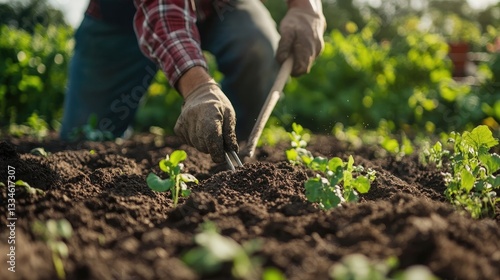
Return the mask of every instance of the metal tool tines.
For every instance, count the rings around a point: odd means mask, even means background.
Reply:
[[[242,167],[243,165],[236,152],[231,150],[232,151],[225,152],[225,155],[226,161],[232,171],[235,171],[235,165],[238,167]]]

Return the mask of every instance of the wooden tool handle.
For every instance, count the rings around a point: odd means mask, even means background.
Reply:
[[[246,145],[241,154],[244,156],[253,157],[257,143],[268,120],[278,100],[288,78],[292,70],[293,64],[293,58],[289,57],[281,66],[280,70],[274,83],[261,110],[256,122],[251,133],[248,141]]]

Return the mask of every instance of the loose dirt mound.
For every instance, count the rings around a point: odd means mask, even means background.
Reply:
[[[419,165],[415,157],[404,158],[398,161],[392,158],[377,158],[375,150],[367,148],[350,152],[344,145],[329,137],[316,137],[309,147],[315,155],[347,157],[354,154],[356,164],[375,169],[378,174],[370,192],[362,197],[360,202],[324,212],[306,200],[303,184],[307,177],[307,170],[285,163],[284,146],[261,148],[257,154],[258,161],[234,172],[224,171],[224,166],[213,165],[208,156],[178,142],[177,138],[158,139],[148,136],[138,136],[119,144],[113,142],[66,144],[51,139],[41,143],[27,139],[8,139],[0,144],[0,181],[7,184],[8,166],[15,167],[15,177],[47,193],[31,195],[16,187],[16,273],[7,272],[8,231],[1,230],[0,279],[57,279],[48,247],[32,234],[33,221],[66,218],[75,231],[68,242],[69,258],[63,262],[69,279],[199,279],[197,275],[180,260],[181,256],[195,245],[193,238],[203,221],[212,220],[224,235],[232,238],[239,243],[257,239],[263,243],[257,254],[263,261],[265,267],[272,266],[284,272],[288,279],[327,279],[330,267],[344,256],[355,253],[382,260],[391,256],[398,257],[401,269],[418,263],[427,266],[439,277],[445,279],[500,279],[500,229],[498,221],[490,219],[474,220],[456,211],[443,197],[444,183],[439,172]],[[187,150],[186,171],[200,179],[200,185],[192,187],[193,193],[174,209],[169,194],[151,192],[144,179],[150,171],[159,174],[158,161],[176,148]],[[231,277],[230,267],[223,267],[222,271],[202,278],[227,279]],[[29,151],[36,147],[43,147],[52,154],[47,157],[31,155]],[[2,202],[0,220],[3,225],[7,224],[7,204]],[[1,189],[1,201],[7,201],[7,187]]]

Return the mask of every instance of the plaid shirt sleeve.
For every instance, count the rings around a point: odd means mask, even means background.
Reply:
[[[188,70],[195,66],[201,66],[207,69],[207,64],[202,52],[200,45],[200,38],[196,24],[196,12],[191,0],[134,0],[137,10],[134,20],[134,26],[140,47],[143,53],[154,61],[158,63],[166,75],[171,85],[175,86],[180,77]]]

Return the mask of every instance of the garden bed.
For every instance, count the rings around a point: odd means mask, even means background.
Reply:
[[[22,139],[10,138],[0,144],[0,181],[7,184],[8,166],[15,167],[15,180],[22,180],[47,193],[30,195],[16,187],[16,273],[7,271],[8,231],[1,231],[1,279],[57,279],[48,246],[33,234],[31,227],[36,220],[67,219],[72,225],[74,235],[67,241],[69,256],[63,263],[68,279],[200,279],[197,274],[182,262],[181,256],[196,246],[193,238],[205,220],[214,222],[221,234],[241,243],[251,240],[261,240],[261,245],[254,255],[261,259],[263,267],[275,267],[284,273],[288,279],[326,279],[332,266],[348,255],[359,252],[372,260],[384,260],[389,257],[398,257],[398,270],[419,264],[426,266],[441,279],[500,279],[500,218],[475,220],[455,210],[443,197],[445,186],[439,171],[419,164],[416,155],[397,160],[392,157],[379,157],[376,148],[352,150],[332,137],[314,136],[308,148],[315,155],[346,157],[353,155],[356,163],[377,171],[377,177],[368,193],[361,196],[361,202],[326,211],[307,201],[303,185],[309,173],[303,168],[290,165],[285,158],[286,144],[257,149],[257,161],[247,164],[235,172],[225,171],[225,166],[212,164],[209,156],[181,143],[174,137],[160,138],[150,135],[138,135],[121,143],[108,142],[100,143],[86,142],[70,144],[57,141],[54,136],[40,142],[27,138]],[[146,176],[151,172],[159,174],[158,162],[175,149],[184,149],[188,155],[184,170],[200,179],[189,197],[180,199],[179,205],[175,208],[169,194],[150,191],[146,183]],[[231,279],[231,267],[226,265],[214,274],[206,275],[202,279]],[[43,146],[50,155],[46,157],[29,154],[30,149]],[[8,188],[2,188],[1,199],[6,202]],[[2,214],[0,218],[2,225],[8,224],[7,214]],[[0,212],[7,213],[7,203],[1,203]]]

